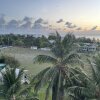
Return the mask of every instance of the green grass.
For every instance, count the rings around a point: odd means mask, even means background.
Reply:
[[[43,69],[47,67],[51,66],[51,65],[47,63],[43,64],[33,64],[33,58],[38,55],[41,54],[48,54],[49,56],[50,52],[46,51],[34,50],[32,50],[28,48],[22,48],[14,47],[12,48],[2,49],[1,54],[9,55],[14,57],[21,63],[21,67],[25,68],[25,69],[30,71],[28,72],[32,75],[34,75],[41,71]]]

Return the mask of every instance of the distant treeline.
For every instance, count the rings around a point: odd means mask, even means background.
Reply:
[[[43,34],[41,37],[36,37],[33,35],[27,35],[13,34],[1,34],[0,37],[0,45],[3,46],[19,46],[26,47],[37,46],[39,48],[47,47],[50,46],[50,40],[55,40],[55,36],[54,35],[50,35],[47,37],[46,38]],[[76,42],[83,43],[89,43],[98,42],[94,39],[87,38],[83,37],[79,37],[81,38],[75,38],[75,42],[78,43]],[[75,37],[74,34],[73,36]]]

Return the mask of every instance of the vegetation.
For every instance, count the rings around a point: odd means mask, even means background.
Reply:
[[[4,34],[6,35],[0,34],[0,45],[3,46],[15,46],[26,47],[37,46],[39,48],[49,47],[50,46],[49,41],[50,40],[55,40],[56,39],[56,35],[49,35],[48,38],[43,35],[39,37],[35,37],[34,35],[23,35],[17,34],[17,35],[10,33],[12,34]],[[81,37],[79,38],[75,38],[75,42],[78,43],[92,43],[96,42],[100,45],[99,41],[95,41],[97,40],[95,38],[91,39],[89,38]]]
[[[97,55],[99,56],[94,57],[94,61],[92,63],[88,58],[88,61],[91,66],[90,65],[92,72],[91,71],[92,77],[86,78],[85,79],[85,83],[86,85],[82,87],[83,86],[76,86],[70,87],[69,91],[71,92],[69,93],[73,93],[75,98],[77,98],[81,96],[85,97],[84,98],[83,100],[89,100],[93,99],[100,100],[100,54]]]
[[[1,51],[0,63],[4,63],[8,66],[5,69],[5,71],[1,71],[2,78],[3,80],[1,84],[0,82],[0,99],[9,100],[44,100],[44,98],[41,98],[45,96],[45,100],[96,100],[100,100],[100,54],[94,55],[96,54],[81,54],[77,53],[76,47],[77,43],[96,43],[95,39],[92,40],[88,38],[78,38],[76,39],[74,35],[70,34],[68,34],[64,37],[63,38],[59,35],[58,31],[54,36],[50,35],[47,39],[45,36],[39,37],[37,38],[31,35],[26,35],[28,36],[22,35],[16,35],[12,34],[6,35],[0,35],[0,44],[3,45],[9,45],[21,47],[25,47],[36,46],[39,48],[50,47],[52,51],[45,51],[35,50],[33,51],[28,48],[20,48],[22,49],[16,48],[15,51],[11,48],[3,49]],[[31,71],[31,76],[29,75],[31,77],[27,77],[30,82],[29,84],[23,83],[22,85],[22,78],[24,74],[24,69],[21,68],[23,67]],[[18,67],[19,71],[18,75],[16,75],[16,70]],[[51,44],[49,40],[54,40]],[[43,91],[39,90],[43,88]],[[38,71],[35,70],[38,69]],[[15,53],[16,50],[16,55]]]
[[[18,92],[21,87],[21,79],[23,72],[23,70],[20,70],[17,76],[16,72],[16,68],[6,68],[5,71],[2,72],[3,81],[3,85],[2,94],[3,95],[5,99],[13,100],[17,100],[15,99],[17,98],[15,94]]]
[[[6,63],[4,64],[8,65],[13,68],[14,66],[16,68],[20,66],[20,62],[18,60],[11,56],[3,55],[0,57],[0,63]]]
[[[8,35],[0,35],[0,45],[5,46],[15,46],[26,47],[37,46],[38,48],[42,47],[40,48],[45,47],[46,47],[48,42],[48,40],[45,36],[39,37],[37,37],[37,38],[32,35],[29,35],[25,36],[27,35],[23,35],[17,34],[19,35],[10,34],[6,34]]]
[[[70,84],[70,78],[72,75],[73,77],[75,73],[74,73],[76,69],[75,70],[72,66],[71,68],[70,65],[75,62],[75,63],[78,62],[78,63],[80,62],[79,57],[79,55],[74,51],[76,50],[73,50],[75,38],[73,35],[67,34],[62,41],[60,34],[59,36],[58,32],[54,43],[51,49],[52,53],[52,56],[44,55],[39,55],[35,58],[34,59],[34,63],[39,62],[39,63],[43,63],[48,62],[53,64],[53,67],[49,67],[45,69],[38,74],[37,74],[33,80],[34,82],[35,80],[35,88],[36,92],[42,85],[47,85],[46,95],[45,100],[49,99],[48,98],[50,88],[51,90],[52,88],[52,100],[64,100],[64,87],[68,88],[67,87],[69,82]]]

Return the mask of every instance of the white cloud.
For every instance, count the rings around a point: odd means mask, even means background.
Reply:
[[[43,29],[48,27],[48,22],[41,18],[37,19],[34,23],[34,24],[32,28],[35,29],[42,29],[43,27]]]
[[[20,26],[20,28],[29,29],[31,28],[32,22],[29,21],[25,23]]]
[[[63,22],[63,19],[59,19],[56,23],[60,23]]]
[[[20,22],[14,19],[12,20],[10,20],[7,24],[7,28],[18,28],[20,23],[18,23]]]
[[[72,22],[66,22],[65,24],[67,28],[76,28],[77,26],[76,25],[71,23]]]
[[[83,28],[79,27],[75,30],[83,30],[81,29]]]
[[[23,21],[28,22],[32,21],[33,18],[29,17],[25,16],[27,17],[24,17]]]
[[[21,24],[20,28],[27,29],[31,29],[32,23],[32,19],[34,18],[28,17],[24,17],[24,19],[22,21],[22,26]]]

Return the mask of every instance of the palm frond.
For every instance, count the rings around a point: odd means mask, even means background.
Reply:
[[[91,67],[92,73],[92,75],[94,82],[98,83],[99,82],[97,70],[96,72],[96,66],[95,68],[94,63],[90,63],[92,62],[88,59],[87,60],[89,63]]]
[[[80,58],[79,54],[73,51],[69,53],[70,54],[65,55],[65,57],[63,61],[63,64],[67,64],[70,63],[68,64],[73,63],[77,63],[75,62],[79,63],[80,62]]]
[[[39,55],[35,57],[33,61],[35,63],[51,63],[55,64],[57,62],[56,58],[52,57],[53,56],[43,55]]]
[[[50,68],[47,72],[46,70],[45,74],[41,77],[43,78],[41,79],[37,82],[35,86],[35,90],[37,91],[43,86],[47,85],[48,82],[49,84],[50,80],[51,82],[54,76],[54,79],[57,72],[57,70],[55,70],[55,67]]]
[[[66,34],[63,40],[62,39],[62,43],[65,49],[66,53],[70,53],[68,52],[72,51],[74,44],[75,40],[75,36],[72,34]],[[74,49],[75,49],[75,48],[74,47]]]
[[[37,80],[40,80],[44,75],[50,68],[51,67],[48,67],[46,68],[38,73],[38,74],[34,76],[31,82],[32,83],[33,83]]]
[[[5,68],[5,70],[6,71],[2,72],[3,82],[4,88],[3,89],[3,93],[7,95],[6,96],[10,98],[11,95],[15,94],[20,90],[21,86],[21,80],[23,73],[23,69],[19,70],[18,76],[16,73],[16,68],[15,67],[13,68]]]
[[[73,94],[75,97],[79,97],[83,96],[87,98],[90,98],[95,97],[95,92],[91,91],[91,89],[85,87],[73,86],[74,87],[69,87],[67,90],[69,94]]]

